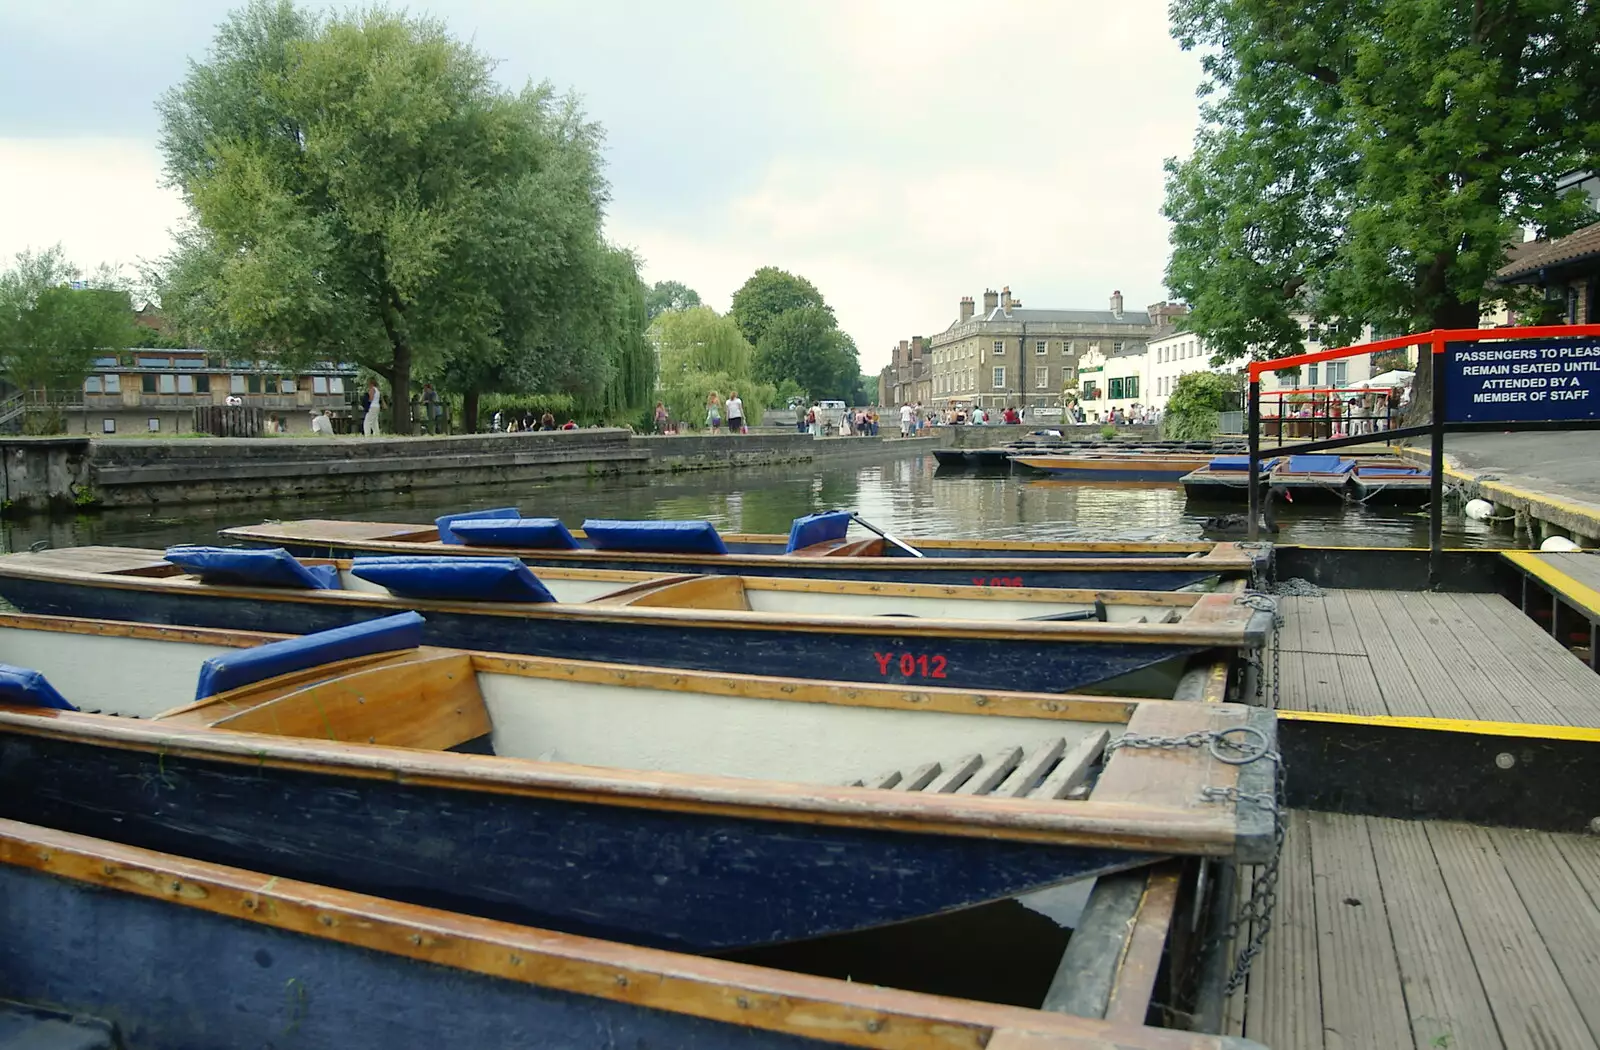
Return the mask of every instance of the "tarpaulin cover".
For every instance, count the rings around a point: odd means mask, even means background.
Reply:
[[[793,519],[786,552],[792,552],[820,543],[842,540],[846,535],[853,516],[849,511],[830,511],[813,514]]]
[[[70,711],[75,711],[79,709],[63,698],[41,673],[35,670],[0,663],[0,700],[12,704]]]
[[[209,658],[202,664],[196,692],[197,700],[273,677],[356,657],[415,648],[421,644],[424,618],[415,611],[398,614],[251,648],[232,651]]]
[[[185,545],[170,547],[165,552],[164,558],[207,583],[314,589],[340,589],[340,581],[336,567],[329,565],[313,566],[304,565],[282,548],[264,549],[224,548]]]
[[[555,598],[519,559],[508,557],[405,556],[401,557],[359,557],[352,561],[352,575],[386,588],[397,597],[428,600],[455,600],[497,602],[555,602]]]
[[[1412,467],[1358,466],[1357,473],[1363,477],[1386,476],[1427,476],[1429,471]]]
[[[454,535],[452,527],[454,523],[460,521],[489,519],[506,520],[520,520],[520,512],[516,506],[475,511],[463,512],[442,516],[435,520],[441,542],[448,544],[460,544],[462,541]]]
[[[1336,455],[1290,455],[1282,471],[1288,473],[1318,473],[1337,474],[1350,472],[1355,466],[1355,460],[1344,459]]]
[[[457,521],[448,526],[458,542],[473,546],[509,546],[538,549],[577,549],[579,545],[565,525],[558,518],[526,518],[522,519],[485,519]]]
[[[581,527],[595,549],[640,552],[700,554],[724,554],[728,551],[713,525],[705,521],[639,521],[588,519]]]

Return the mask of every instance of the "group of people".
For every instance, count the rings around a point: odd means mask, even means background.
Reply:
[[[708,394],[704,419],[705,429],[713,434],[721,433],[725,429],[730,434],[748,434],[749,430],[744,405],[736,390],[730,390],[725,401],[717,391],[712,391]],[[680,432],[681,422],[673,420],[670,412],[663,401],[657,400],[653,413],[652,428],[656,434],[675,434]]]
[[[562,424],[557,424],[555,416],[548,411],[536,418],[531,410],[524,410],[520,413],[513,411],[497,410],[492,419],[492,429],[497,432],[517,433],[523,432],[567,430],[579,430],[579,426],[573,418]]]

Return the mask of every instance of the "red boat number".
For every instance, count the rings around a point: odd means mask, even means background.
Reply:
[[[972,584],[977,586],[1012,587],[1024,587],[1023,577],[990,577],[986,578],[981,576],[971,578]]]
[[[908,652],[899,654],[874,652],[881,675],[888,676],[892,669],[897,670],[902,677],[917,677],[941,679],[946,678],[947,658],[942,654],[922,654],[914,655]]]

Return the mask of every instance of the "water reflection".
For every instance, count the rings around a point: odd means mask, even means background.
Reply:
[[[962,536],[1040,540],[1061,539],[1189,540],[1201,537],[1200,523],[1209,516],[1239,512],[1242,507],[1225,503],[1187,503],[1178,485],[1084,483],[994,475],[938,473],[932,456],[920,455],[884,462],[779,466],[728,472],[700,472],[417,491],[298,501],[262,501],[207,508],[119,510],[55,521],[37,517],[4,522],[0,530],[5,550],[19,550],[41,540],[57,547],[92,544],[160,547],[177,542],[208,542],[218,529],[261,520],[316,517],[424,522],[449,511],[515,504],[527,516],[556,516],[575,526],[587,517],[708,519],[724,531],[786,532],[793,517],[823,508],[852,508],[879,525],[906,536]],[[1316,545],[1425,546],[1427,539],[1427,515],[1412,509],[1303,501],[1280,509],[1280,542]],[[1515,546],[1515,536],[1488,523],[1451,516],[1445,522],[1445,542],[1452,546]]]

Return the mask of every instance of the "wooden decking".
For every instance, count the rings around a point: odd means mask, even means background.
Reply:
[[[1354,715],[1389,715],[1600,727],[1600,677],[1509,602],[1496,595],[1329,589],[1320,596],[1280,598],[1285,623],[1279,638],[1280,708]]]
[[[1243,989],[1229,1002],[1225,1030],[1282,1050],[1593,1050],[1600,1045],[1600,838],[1426,822],[1296,811],[1290,814],[1272,932]],[[1241,871],[1240,893],[1247,891],[1251,870]]]

